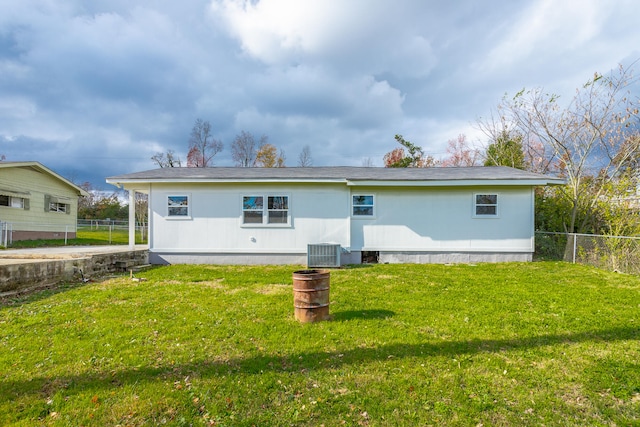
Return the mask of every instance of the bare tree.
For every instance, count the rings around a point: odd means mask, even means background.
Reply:
[[[374,163],[371,157],[364,157],[363,159],[362,157],[361,166],[364,167],[374,167]]]
[[[253,135],[248,132],[242,131],[239,135],[238,134],[231,145],[232,155],[232,159],[236,162],[236,166],[241,167],[250,167],[255,166],[256,156],[258,147],[267,144],[269,138],[265,135],[262,135],[258,144],[257,145]]]
[[[620,67],[608,77],[597,73],[577,91],[566,107],[561,107],[558,96],[546,93],[542,89],[522,90],[510,99],[504,98],[499,108],[506,121],[521,133],[527,142],[540,143],[549,154],[551,169],[568,180],[565,195],[571,206],[571,213],[566,227],[569,232],[580,232],[587,226],[599,200],[606,196],[611,183],[618,179],[631,158],[640,151],[640,138],[631,137],[637,132],[638,118],[638,99],[629,95],[630,85],[635,82],[630,68]],[[586,212],[578,222],[579,212]]]
[[[286,156],[284,151],[282,148],[279,150],[278,159],[277,157],[276,167],[281,168],[286,167]]]
[[[512,166],[516,168],[523,168],[530,171],[543,174],[549,173],[554,161],[554,157],[549,147],[539,141],[529,130],[516,127],[513,123],[509,122],[505,114],[496,114],[493,110],[487,118],[478,119],[476,123],[478,128],[488,139],[489,144],[486,149],[484,155],[485,166],[498,165]],[[521,160],[518,151],[518,147],[523,151],[523,157]]]
[[[303,167],[307,167],[312,166],[313,161],[312,163],[311,151],[309,145],[305,145],[302,150],[298,157],[298,166]]]
[[[161,168],[170,167],[181,167],[182,163],[180,159],[173,150],[167,150],[166,154],[160,152],[151,157],[151,160],[155,163]]]
[[[223,147],[223,143],[212,136],[211,127],[210,123],[201,119],[197,119],[193,127],[189,141],[189,151],[187,157],[187,167],[208,167],[213,165],[212,160],[215,155],[222,151]]]

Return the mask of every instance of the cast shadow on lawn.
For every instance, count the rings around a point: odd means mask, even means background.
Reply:
[[[257,355],[228,359],[213,354],[210,360],[202,360],[191,363],[173,365],[169,364],[131,368],[120,371],[108,371],[56,377],[39,377],[25,380],[0,382],[0,398],[9,399],[17,399],[24,395],[50,395],[62,389],[67,396],[89,390],[93,393],[99,390],[111,391],[115,388],[136,384],[140,387],[146,383],[176,381],[188,376],[192,378],[208,378],[238,374],[247,375],[259,375],[264,372],[290,373],[339,368],[346,365],[360,365],[376,361],[384,361],[390,359],[417,358],[427,360],[431,357],[445,356],[450,357],[487,353],[524,350],[548,346],[569,345],[587,342],[610,342],[628,340],[640,340],[640,330],[636,327],[620,327],[611,329],[574,333],[505,339],[498,339],[459,341],[428,341],[418,344],[408,344],[398,343],[368,348],[359,348],[329,352],[298,353],[286,355]]]
[[[45,300],[57,294],[73,290],[102,280],[103,279],[97,280],[89,280],[85,282],[81,280],[60,282],[50,284],[46,284],[39,286],[35,286],[12,292],[8,292],[0,296],[0,310],[9,307],[20,305],[30,304],[38,301]]]

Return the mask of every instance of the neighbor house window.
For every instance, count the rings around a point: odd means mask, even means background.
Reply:
[[[68,212],[68,205],[63,203],[53,202],[49,204],[49,212],[53,212],[66,213]]]
[[[474,194],[475,205],[474,210],[475,216],[483,217],[498,216],[498,194]]]
[[[189,195],[172,195],[167,197],[167,202],[168,208],[167,212],[169,217],[187,217],[190,215],[189,210]]]
[[[45,212],[50,212],[70,214],[71,210],[71,206],[67,198],[61,198],[49,195],[45,195],[45,204],[44,208]]]
[[[4,195],[0,195],[0,206],[22,209],[29,209],[29,199]]]
[[[289,196],[280,195],[272,196],[253,195],[251,196],[243,196],[242,203],[242,218],[243,224],[269,225],[271,224],[289,224]]]
[[[352,215],[355,217],[359,216],[362,217],[374,217],[374,195],[352,195]]]

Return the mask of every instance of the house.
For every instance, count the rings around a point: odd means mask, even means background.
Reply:
[[[5,246],[12,241],[22,240],[75,238],[76,232],[78,200],[79,196],[89,196],[86,191],[36,161],[20,162],[11,162],[1,161],[0,166],[0,228],[2,232],[0,238],[0,245]]]
[[[534,187],[564,183],[559,179],[506,167],[428,168],[307,167],[301,168],[215,168],[164,168],[110,177],[106,181],[130,191],[131,207],[135,192],[147,193],[149,198],[149,259],[153,263],[272,264],[306,264],[308,245],[331,243],[340,246],[342,264],[360,263],[365,259],[376,259],[380,262],[409,262],[424,263],[530,261],[534,250]],[[130,225],[136,214],[130,206]],[[130,242],[134,242],[134,230],[130,227]]]

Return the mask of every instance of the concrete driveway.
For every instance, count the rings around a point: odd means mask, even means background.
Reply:
[[[59,260],[85,258],[92,255],[125,252],[129,252],[131,248],[127,245],[95,246],[69,246],[38,248],[12,249],[0,250],[0,265],[40,262],[47,260]],[[148,245],[136,245],[134,250],[148,250]]]

